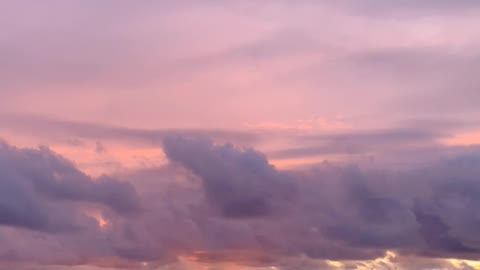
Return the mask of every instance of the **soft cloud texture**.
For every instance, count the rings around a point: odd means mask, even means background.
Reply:
[[[72,164],[46,149],[19,149],[3,144],[2,149],[3,176],[2,217],[1,239],[4,243],[0,253],[3,262],[34,262],[44,264],[92,264],[122,267],[138,267],[181,263],[178,258],[194,258],[198,262],[220,263],[225,262],[257,266],[274,266],[287,269],[299,264],[305,269],[319,261],[328,267],[328,261],[363,260],[375,260],[383,257],[386,251],[394,251],[399,256],[477,259],[480,242],[476,234],[478,218],[474,213],[478,206],[476,191],[479,187],[479,155],[463,156],[447,161],[436,162],[422,168],[397,171],[386,169],[364,169],[354,166],[325,164],[298,171],[279,171],[259,152],[230,145],[216,145],[205,139],[171,137],[164,141],[166,154],[173,164],[164,168],[145,170],[119,177],[132,184],[104,178],[95,181],[76,170]],[[46,246],[57,249],[56,245],[69,246],[64,251],[47,257],[39,247]],[[91,211],[96,208],[106,221],[107,227],[100,227]],[[29,246],[20,246],[15,240],[19,239]]]
[[[222,215],[228,217],[252,217],[269,215],[276,211],[276,207],[281,207],[282,200],[292,200],[296,194],[288,175],[277,171],[273,166],[269,164],[265,156],[258,152],[251,150],[240,152],[231,145],[226,145],[222,147],[215,147],[209,141],[202,142],[172,138],[165,140],[165,150],[169,159],[178,162],[199,176],[203,181],[206,194],[214,206],[219,208]]]
[[[478,108],[479,86],[480,3],[475,0],[399,0],[279,1],[195,0],[163,1],[104,0],[60,1],[9,0],[0,2],[0,136],[9,142],[0,144],[0,269],[40,270],[155,269],[257,269],[261,270],[356,269],[478,269],[480,243],[478,207],[480,165]]]
[[[157,2],[106,1],[100,5],[96,1],[68,2],[50,1],[43,3],[24,0],[2,2],[1,65],[2,111],[24,112],[54,116],[61,110],[64,118],[86,121],[93,120],[104,123],[140,128],[199,128],[238,127],[247,122],[293,121],[315,117],[332,118],[339,114],[361,125],[371,125],[374,118],[378,127],[393,120],[432,115],[439,108],[450,116],[462,112],[462,117],[472,117],[477,81],[473,75],[478,57],[478,4],[474,1],[366,1],[346,0],[333,3],[326,1],[265,1],[253,4],[241,1],[179,1],[175,3]]]
[[[33,230],[52,231],[73,230],[81,225],[74,223],[78,215],[75,211],[73,205],[64,209],[56,206],[53,202],[60,202],[64,201],[96,203],[106,206],[121,214],[126,214],[139,211],[139,199],[131,185],[106,178],[94,182],[87,176],[75,168],[73,164],[45,148],[36,150],[30,149],[18,149],[2,143],[0,147],[2,174],[2,207],[1,224],[28,228]]]

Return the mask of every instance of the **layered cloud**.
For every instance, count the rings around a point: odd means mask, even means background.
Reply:
[[[478,67],[478,4],[475,0],[453,1],[409,1],[346,0],[333,3],[326,1],[265,1],[253,4],[239,1],[178,1],[174,3],[132,3],[125,1],[66,3],[51,0],[46,3],[25,0],[2,3],[2,38],[0,46],[4,52],[0,66],[3,111],[39,113],[56,117],[59,110],[65,118],[86,121],[94,119],[104,123],[140,127],[234,128],[247,122],[292,121],[314,117],[332,117],[341,114],[361,125],[371,124],[373,118],[380,126],[392,120],[433,114],[438,108],[450,115],[462,114],[474,115],[477,80],[473,71]]]

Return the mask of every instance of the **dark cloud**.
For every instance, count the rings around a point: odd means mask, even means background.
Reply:
[[[338,169],[333,173],[335,184],[340,186],[340,198],[345,196],[346,200],[336,198],[329,203],[337,205],[337,210],[329,210],[328,214],[333,223],[321,221],[319,226],[325,228],[327,237],[348,242],[351,245],[372,248],[382,247],[387,249],[412,251],[433,256],[478,257],[478,241],[475,232],[471,229],[476,222],[477,217],[469,215],[478,204],[473,194],[461,193],[451,187],[461,187],[460,190],[473,189],[479,184],[478,179],[474,180],[477,173],[471,164],[479,162],[478,158],[465,159],[443,162],[416,170],[409,170],[405,172],[379,171],[368,171],[348,168]],[[325,175],[324,168],[314,173],[317,175]],[[457,213],[458,209],[462,209],[461,214]]]
[[[1,189],[0,204],[0,224],[43,231],[56,232],[79,229],[82,225],[82,216],[70,202],[76,202],[95,203],[106,206],[120,213],[125,214],[140,211],[139,199],[134,189],[131,185],[106,178],[95,181],[75,168],[70,162],[55,154],[46,148],[34,149],[18,149],[1,142],[0,147],[0,167],[2,172],[0,180]]]
[[[169,159],[179,163],[187,168],[200,177],[204,184],[206,194],[214,206],[220,209],[222,215],[230,217],[247,217],[266,216],[275,212],[277,207],[285,200],[289,200],[295,198],[295,191],[288,175],[277,171],[268,161],[264,155],[251,149],[240,150],[231,145],[216,147],[212,142],[183,139],[176,137],[166,139],[164,143],[164,149]]]
[[[4,145],[0,153],[2,168],[0,207],[2,224],[9,226],[0,228],[0,257],[8,261],[66,264],[95,264],[102,258],[116,258],[106,266],[125,267],[129,269],[141,268],[142,262],[147,262],[151,267],[174,263],[179,255],[195,256],[196,260],[210,263],[231,262],[253,266],[274,266],[296,269],[315,269],[312,263],[302,262],[302,257],[311,260],[366,260],[384,257],[386,250],[414,257],[479,259],[480,242],[478,232],[479,218],[475,211],[480,205],[478,197],[480,159],[477,151],[445,161],[433,162],[420,168],[397,170],[378,168],[374,169],[325,163],[307,169],[294,171],[281,171],[272,166],[263,154],[252,149],[214,143],[208,140],[169,136],[164,142],[165,151],[172,164],[162,168],[144,170],[116,176],[131,184],[104,178],[94,181],[76,170],[72,165],[47,149],[18,149]],[[95,229],[91,221],[78,210],[80,205],[93,204],[103,207],[102,213],[109,224],[104,230]],[[44,245],[54,250],[64,247],[55,257],[44,259],[45,254],[38,247]],[[142,200],[142,211],[131,219],[123,214],[138,211],[138,199]],[[29,243],[29,247],[19,246],[18,238],[25,243]]]
[[[97,219],[100,214],[119,221],[137,218],[141,213],[140,197],[132,185],[106,176],[97,179],[93,179],[80,171],[72,163],[44,147],[36,149],[19,149],[1,141],[0,147],[0,256],[3,266],[8,263],[59,264],[84,264],[101,257],[117,256],[121,258],[123,254],[117,254],[116,249],[122,242],[113,235],[103,234]]]
[[[470,198],[468,207],[474,207],[477,203],[471,202],[477,182],[470,177],[478,174],[469,164],[477,164],[478,159],[472,158],[465,160],[458,159],[427,166],[422,169],[410,169],[397,172],[389,170],[367,170],[352,166],[323,165],[310,169],[306,172],[295,172],[287,173],[291,189],[295,190],[295,200],[286,200],[282,196],[283,207],[275,209],[284,212],[279,216],[267,216],[268,211],[258,212],[266,204],[274,204],[277,197],[271,194],[283,189],[283,183],[277,184],[266,175],[276,175],[281,172],[271,173],[273,169],[263,157],[256,161],[254,166],[249,162],[263,156],[255,152],[237,149],[231,146],[215,146],[210,143],[175,138],[166,141],[167,156],[173,161],[181,164],[200,177],[209,200],[214,208],[220,208],[226,218],[247,218],[261,214],[265,218],[255,231],[261,237],[249,244],[257,248],[267,249],[284,254],[308,254],[314,258],[335,259],[371,258],[377,256],[386,249],[402,251],[410,251],[420,254],[433,254],[437,256],[475,257],[478,243],[467,238],[463,229],[476,223],[474,218],[465,213],[453,220],[454,211],[453,207],[459,203],[451,198]],[[422,213],[416,205],[418,202],[441,211],[443,221],[432,212]],[[236,216],[227,211],[232,201],[246,201],[239,206],[243,215]],[[431,235],[426,234],[429,228],[436,231],[437,239],[432,239]],[[249,219],[239,219],[238,223],[243,223],[249,228]],[[455,181],[455,186],[463,187],[473,185],[469,188],[452,188],[448,186]],[[263,194],[263,200],[254,200],[256,194]],[[466,165],[470,170],[458,170]],[[456,237],[450,236],[450,230],[455,232]],[[332,243],[344,243],[335,247]],[[466,190],[473,190],[468,196]],[[442,175],[442,171],[449,172]]]
[[[479,252],[475,249],[467,246],[457,239],[451,236],[449,231],[449,227],[443,222],[441,218],[433,214],[421,209],[418,205],[415,205],[414,211],[415,217],[420,226],[419,230],[420,234],[425,241],[427,245],[430,250],[426,252],[431,252],[432,250],[443,251],[449,253],[470,253]]]

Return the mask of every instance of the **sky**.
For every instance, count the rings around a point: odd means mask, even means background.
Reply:
[[[99,0],[4,0],[0,2],[0,269],[39,270],[198,270],[349,270],[465,270],[480,269],[480,140],[480,78],[480,0],[300,0],[296,1],[184,0],[169,1]]]

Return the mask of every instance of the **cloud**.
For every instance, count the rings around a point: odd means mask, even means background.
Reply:
[[[400,109],[407,107],[412,109],[416,112],[428,113],[441,111],[450,115],[461,115],[466,113],[475,114],[475,106],[473,100],[480,98],[477,89],[480,84],[479,80],[473,71],[480,66],[479,52],[475,49],[462,45],[450,47],[441,46],[435,47],[395,47],[358,52],[350,55],[348,60],[356,67],[365,71],[367,76],[374,76],[380,79],[383,78],[388,80],[393,84],[401,85],[408,92],[414,89],[423,89],[414,95],[409,94],[386,103],[389,106],[395,106]]]
[[[166,139],[164,143],[164,149],[168,158],[184,166],[200,177],[204,184],[206,194],[213,205],[219,208],[222,215],[229,217],[252,217],[269,215],[276,211],[277,204],[281,204],[283,200],[293,199],[295,193],[291,180],[287,175],[276,170],[268,161],[264,155],[251,149],[242,150],[236,148],[232,145],[214,146],[212,142],[206,141],[191,140],[175,137]]]
[[[374,257],[386,249],[414,252],[420,254],[427,252],[436,256],[446,256],[475,257],[478,243],[470,243],[472,238],[462,232],[467,225],[473,227],[474,219],[465,213],[460,222],[452,220],[454,204],[460,203],[450,199],[457,193],[475,189],[480,183],[472,180],[470,175],[477,175],[472,166],[480,161],[475,157],[431,164],[421,169],[410,169],[400,172],[380,169],[367,170],[349,166],[331,165],[322,165],[305,172],[281,173],[271,166],[259,153],[238,149],[228,145],[216,146],[208,142],[187,140],[175,138],[165,143],[167,155],[171,160],[182,165],[200,177],[208,198],[214,209],[219,207],[225,218],[237,218],[246,219],[260,216],[264,218],[263,223],[264,229],[256,232],[263,237],[257,239],[254,248],[267,248],[283,254],[306,254],[315,258],[332,259],[349,259]],[[291,187],[287,189],[294,199],[285,200],[285,195],[278,197],[274,193],[284,190],[284,184],[269,175],[285,174]],[[257,212],[258,208],[273,204],[280,197],[283,207],[275,209],[282,212],[279,216],[268,216],[270,212],[265,210]],[[415,206],[418,202],[443,212],[438,217],[425,215]],[[238,200],[242,201],[238,205],[242,214],[237,216],[229,212],[229,205]],[[438,229],[438,240],[432,240],[431,235],[426,234],[428,225]],[[467,199],[470,204],[463,207],[474,207],[473,194],[462,194],[458,197]],[[467,189],[453,189],[448,186],[455,181],[456,186],[472,186]],[[457,226],[455,237],[447,233],[447,228]],[[257,194],[263,195],[262,200],[255,200]],[[458,169],[468,164],[468,171]],[[332,245],[339,242],[345,243],[338,246]],[[441,171],[449,172],[442,176]]]
[[[296,145],[305,145],[292,148],[273,151],[269,153],[270,157],[277,159],[305,157],[329,154],[365,154],[391,151],[397,149],[407,149],[410,147],[421,147],[435,145],[437,139],[451,136],[447,130],[436,130],[432,128],[425,128],[411,126],[409,127],[401,127],[378,130],[336,132],[338,133],[322,134],[297,135],[291,136]]]
[[[82,165],[73,163],[46,147],[27,149],[0,143],[0,269],[95,269],[101,267],[132,269],[196,269],[202,262],[222,270],[235,264],[262,269],[426,269],[475,269],[475,263],[459,259],[480,260],[479,172],[479,147],[450,147],[438,142],[477,125],[479,92],[478,22],[479,0],[401,0],[279,1],[136,1],[45,1],[19,0],[0,4],[0,75],[0,110],[21,113],[17,115],[0,115],[0,130],[16,139],[52,144],[52,149],[67,154],[75,160],[101,167],[103,163],[122,167],[119,156],[158,158],[164,148],[169,164],[162,167],[120,172],[96,178],[81,171]],[[335,134],[304,130],[239,131],[243,122],[292,123],[298,120],[321,117],[332,118],[340,113],[353,124],[352,131]],[[269,159],[309,158],[326,155],[360,156],[355,164],[327,162],[289,171],[274,167]],[[442,124],[387,128],[401,119],[433,117]],[[114,143],[157,148],[155,153],[119,151]],[[86,122],[57,120],[60,114],[67,119],[82,119]],[[29,112],[53,116],[48,118],[22,114]],[[164,126],[201,128],[169,129]],[[267,147],[286,143],[273,151]],[[446,118],[453,119],[453,124],[442,123]],[[85,147],[91,155],[81,157]],[[358,126],[372,128],[361,132]]]
[[[385,1],[379,0],[369,0],[365,1],[351,0],[346,0],[339,2],[346,6],[364,14],[372,15],[376,14],[387,15],[422,15],[424,16],[441,14],[442,15],[450,14],[455,15],[460,13],[458,12],[478,11],[480,8],[478,1],[472,0],[448,1],[450,0],[428,0],[419,2],[414,0],[405,0],[401,1],[389,0]]]
[[[369,169],[356,166],[326,163],[302,170],[282,171],[271,165],[265,155],[255,150],[227,144],[219,144],[208,140],[172,136],[165,139],[164,147],[171,164],[165,167],[132,172],[114,177],[92,179],[80,172],[69,162],[45,148],[35,149],[20,149],[3,144],[0,153],[2,195],[0,199],[1,218],[0,235],[0,259],[6,262],[77,265],[81,264],[104,265],[114,267],[141,268],[143,263],[156,267],[179,264],[183,258],[211,264],[230,263],[254,266],[276,266],[280,269],[314,269],[315,265],[329,266],[328,260],[341,262],[372,260],[372,266],[390,250],[402,257],[479,259],[480,237],[477,233],[478,218],[474,211],[480,206],[476,193],[480,188],[479,180],[480,154],[461,155],[448,161],[433,162],[420,168],[406,168],[399,170],[381,168]],[[99,209],[108,225],[102,229],[84,212],[92,205]],[[41,245],[60,253],[47,256]],[[389,254],[391,263],[396,263]]]
[[[228,129],[149,129],[133,128],[77,121],[71,121],[26,114],[0,114],[0,130],[14,134],[18,134],[51,146],[86,147],[88,141],[95,145],[94,151],[105,150],[105,145],[110,142],[126,144],[130,147],[149,148],[162,148],[164,139],[179,136],[194,139],[202,138],[220,142],[230,142],[240,146],[255,147],[259,149],[267,149],[266,153],[269,158],[279,160],[334,155],[374,157],[376,161],[395,159],[398,163],[400,156],[406,156],[411,155],[413,151],[419,151],[420,159],[407,161],[411,157],[406,157],[401,163],[417,163],[426,158],[435,157],[440,153],[444,155],[452,151],[456,152],[467,151],[463,149],[443,146],[440,140],[450,138],[456,134],[473,130],[479,126],[478,120],[466,120],[459,117],[434,117],[416,118],[400,121],[392,127],[369,129],[348,129],[344,131],[334,131],[326,132],[321,129],[304,132],[295,128],[273,130],[257,129],[246,130]],[[102,162],[116,164],[117,160],[97,161],[97,165]],[[268,145],[280,141],[280,145],[273,149]],[[108,149],[108,153],[112,152],[116,149]],[[74,155],[68,157],[76,160]],[[28,134],[36,134],[30,138]]]
[[[453,253],[472,253],[479,252],[475,249],[467,246],[457,239],[451,236],[449,232],[449,227],[439,217],[429,213],[416,207],[415,206],[414,211],[415,217],[420,226],[419,230],[421,235],[430,249],[430,250],[436,250],[445,251]]]
[[[104,238],[98,217],[106,214],[109,219],[121,220],[138,217],[142,212],[141,199],[132,185],[107,176],[93,179],[76,168],[74,164],[44,147],[27,149],[17,148],[1,141],[0,148],[0,237],[1,246],[0,250],[1,266],[6,263],[63,264],[80,264],[95,260],[95,256],[123,256],[114,251],[119,243],[113,238]]]
[[[372,115],[380,121],[391,117],[385,111],[397,114],[418,115],[416,109],[423,112],[438,109],[453,111],[474,111],[477,61],[477,14],[458,14],[450,18],[431,16],[426,19],[400,20],[373,16],[380,12],[441,14],[456,10],[478,10],[476,0],[453,1],[443,0],[412,1],[344,0],[340,5],[311,1],[292,2],[284,1],[264,1],[254,4],[235,1],[207,1],[199,4],[194,1],[178,1],[174,4],[149,2],[132,4],[127,1],[96,3],[92,0],[79,3],[61,3],[54,1],[44,4],[27,1],[3,4],[2,12],[4,39],[1,46],[5,52],[0,63],[0,72],[6,79],[1,82],[3,110],[56,115],[61,110],[64,117],[75,119],[93,119],[127,125],[160,126],[193,126],[198,124],[238,126],[247,121],[293,121],[313,116],[330,116],[340,113],[349,116]],[[364,17],[348,12],[352,9],[370,11]],[[445,89],[424,87],[437,80]],[[403,102],[395,103],[405,97],[414,105],[406,106]],[[336,25],[334,31],[324,25]],[[413,101],[418,95],[422,96],[419,102]],[[65,102],[54,102],[64,96]],[[369,120],[361,117],[361,124]],[[189,118],[194,112],[196,120]],[[227,23],[218,24],[217,19]]]
[[[60,201],[65,200],[98,203],[105,205],[120,213],[125,213],[134,212],[139,210],[139,199],[134,189],[131,185],[124,183],[105,177],[94,181],[86,175],[76,169],[73,164],[52,152],[48,148],[32,149],[17,149],[2,142],[0,154],[2,158],[1,163],[5,175],[3,184],[13,192],[9,195],[15,197],[17,192],[19,196],[25,196],[30,199],[32,194],[38,194],[52,200],[56,200]]]
[[[35,137],[44,137],[52,142],[52,139],[65,140],[69,138],[97,140],[101,139],[106,140],[116,140],[126,142],[137,143],[150,146],[157,146],[162,145],[163,139],[170,136],[178,135],[196,138],[211,138],[221,141],[231,141],[239,143],[251,144],[261,139],[260,134],[236,130],[216,129],[144,129],[121,127],[117,126],[86,122],[62,120],[54,118],[35,115],[21,114],[0,114],[0,129],[8,130],[12,130],[19,133],[26,134],[35,132]],[[68,141],[69,145],[72,142]]]
[[[46,148],[32,149],[20,149],[1,142],[0,147],[0,241],[2,245],[0,253],[3,262],[18,261],[52,263],[74,263],[83,256],[90,256],[96,252],[102,253],[111,248],[98,238],[100,233],[97,222],[89,213],[91,208],[97,208],[106,213],[111,212],[111,215],[122,217],[131,217],[141,212],[140,199],[132,185],[110,178],[93,179],[76,169],[73,164]],[[58,254],[44,254],[44,249],[54,252],[58,249]],[[59,246],[64,246],[64,250],[59,250]],[[85,241],[91,241],[88,245]]]

